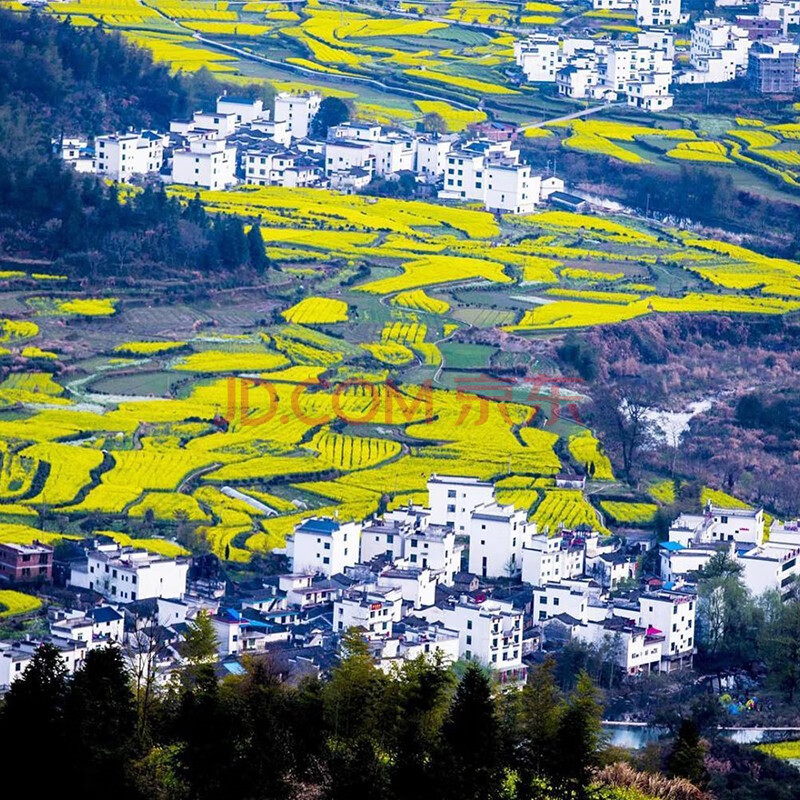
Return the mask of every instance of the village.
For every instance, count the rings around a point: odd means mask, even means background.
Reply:
[[[544,173],[521,161],[517,137],[527,135],[526,127],[492,120],[476,123],[459,134],[427,129],[421,121],[415,128],[357,119],[314,127],[321,103],[343,103],[313,91],[280,91],[271,110],[261,100],[224,94],[213,109],[198,109],[191,118],[171,120],[169,131],[110,132],[93,138],[68,133],[52,143],[57,153],[79,172],[96,174],[119,183],[154,181],[220,191],[239,185],[324,188],[349,193],[363,191],[373,180],[399,181],[406,176],[416,194],[448,201],[479,202],[487,211],[529,214],[544,201],[571,210],[581,210],[586,201],[564,191],[564,181],[556,175],[555,163]],[[673,108],[673,84],[715,85],[744,77],[752,94],[791,95],[800,82],[800,45],[789,36],[788,25],[800,23],[800,7],[795,0],[762,0],[757,15],[738,15],[734,21],[712,16],[698,20],[692,30],[688,65],[677,64],[674,25],[689,18],[681,13],[680,0],[659,3],[646,0],[595,0],[594,7],[599,13],[634,10],[641,29],[632,39],[538,33],[514,41],[514,57],[525,82],[535,85],[553,85],[562,99],[625,105],[640,112],[657,113]]]
[[[24,672],[41,643],[57,647],[70,674],[80,667],[88,651],[109,645],[121,648],[132,671],[162,686],[185,665],[180,643],[199,615],[209,615],[216,639],[215,668],[221,676],[242,672],[242,658],[263,657],[290,683],[308,675],[325,676],[338,659],[343,635],[355,632],[365,640],[376,665],[384,671],[421,656],[450,664],[459,660],[474,661],[489,669],[500,686],[522,686],[530,667],[573,640],[602,649],[620,674],[632,677],[690,669],[696,649],[697,579],[704,566],[721,553],[740,566],[743,584],[754,597],[770,591],[790,598],[800,571],[800,524],[773,524],[766,542],[763,509],[719,508],[709,502],[697,515],[681,515],[670,528],[668,541],[657,543],[652,533],[608,536],[582,526],[576,530],[540,530],[520,509],[496,504],[493,483],[472,478],[433,474],[428,482],[428,506],[406,505],[359,523],[312,516],[296,526],[281,554],[289,571],[264,578],[258,590],[233,590],[220,578],[218,561],[212,556],[169,558],[98,537],[83,546],[83,555],[67,562],[54,563],[53,548],[43,545],[0,544],[0,578],[14,586],[39,586],[46,594],[52,581],[63,585],[72,602],[48,610],[48,635],[0,643],[0,686],[5,692]],[[572,488],[584,480],[571,474],[557,479]]]

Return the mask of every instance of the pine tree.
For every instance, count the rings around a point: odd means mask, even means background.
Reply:
[[[193,622],[188,625],[181,648],[182,655],[189,663],[191,668],[196,668],[212,659],[217,654],[218,642],[210,615],[202,610]]]
[[[499,755],[499,723],[496,716],[489,677],[477,663],[470,662],[459,684],[442,728],[442,742],[435,766],[435,779],[439,789],[439,796],[456,800],[491,800],[501,795],[503,776],[501,761]]]
[[[266,254],[265,247],[259,223],[254,223],[247,234],[247,239],[249,254],[249,264],[253,269],[261,271],[268,269],[270,264]]]
[[[683,719],[679,731],[667,760],[667,770],[670,777],[678,777],[685,778],[699,786],[703,785],[708,778],[704,763],[705,750],[700,740],[699,729],[692,719]]]
[[[70,746],[74,755],[75,775],[80,783],[75,788],[82,797],[106,797],[110,794],[118,798],[125,793],[125,766],[134,753],[136,722],[136,711],[128,676],[119,647],[108,647],[88,651],[83,667],[75,673],[67,706],[67,720],[70,732]]]
[[[36,776],[36,792],[48,797],[63,788],[61,771],[69,762],[66,748],[68,737],[65,722],[65,711],[68,694],[68,687],[66,666],[57,648],[50,644],[43,644],[36,650],[30,663],[21,676],[13,682],[6,696],[0,717],[0,740],[3,744],[3,763],[12,766],[18,776]],[[45,743],[48,750],[47,768],[42,770],[42,754],[36,746],[37,742]]]
[[[565,710],[565,703],[555,681],[555,660],[550,658],[530,673],[527,683],[520,695],[518,746],[518,766],[519,782],[517,792],[519,800],[535,797],[552,786],[557,777],[553,770],[559,758],[559,733],[561,721]]]
[[[599,752],[603,741],[602,722],[602,707],[599,700],[599,693],[588,674],[584,670],[579,676],[575,690],[569,698],[559,724],[558,739],[558,750],[563,756],[557,759],[554,765],[559,797],[581,800],[589,796],[592,771],[597,765]]]

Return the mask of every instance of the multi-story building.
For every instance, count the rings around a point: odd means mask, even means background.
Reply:
[[[626,617],[652,634],[662,636],[659,671],[669,672],[686,667],[691,667],[696,646],[696,596],[693,592],[675,591],[660,591],[662,592],[641,594],[628,601],[624,600],[614,604],[613,611],[614,616]]]
[[[529,82],[536,83],[555,83],[557,71],[564,65],[564,57],[560,41],[557,37],[542,33],[536,33],[522,40],[514,41],[514,51],[516,63],[522,70]]]
[[[573,634],[576,638],[602,649],[609,653],[617,666],[629,675],[646,674],[660,670],[664,636],[651,628],[639,626],[629,619],[618,617],[609,617],[601,620],[591,620],[573,629]]]
[[[691,34],[690,63],[693,68],[684,72],[676,78],[679,83],[717,83],[733,80],[746,69],[751,41],[747,30],[720,18],[709,18],[697,22]]]
[[[450,136],[425,136],[417,140],[415,170],[419,176],[429,181],[433,181],[443,176],[446,168],[447,156],[453,147],[454,137]]]
[[[330,575],[342,572],[348,567],[358,563],[361,526],[355,522],[341,523],[334,519],[322,518],[310,518],[301,522],[287,538],[287,554],[291,559],[294,572],[306,572]]]
[[[236,126],[247,124],[263,119],[269,116],[269,112],[264,110],[263,105],[263,101],[259,99],[252,100],[248,98],[224,95],[218,98],[216,106],[217,111],[221,114],[231,114],[233,115]]]
[[[477,661],[489,667],[503,683],[516,683],[524,681],[527,671],[522,662],[522,631],[523,613],[508,602],[487,599],[483,596],[476,598],[465,596],[460,599],[445,602],[415,612],[430,622],[440,622],[448,629],[457,631],[459,636],[459,657]]]
[[[681,514],[671,526],[668,540],[678,542],[686,547],[692,544],[708,544],[716,542],[735,542],[740,544],[761,545],[764,540],[764,516],[763,509],[731,508],[716,506],[709,502],[701,515],[689,514]]]
[[[681,11],[681,0],[636,0],[636,16],[637,24],[642,27],[670,27],[679,23]]]
[[[792,42],[782,41],[774,42],[766,41],[756,42],[750,47],[747,76],[751,91],[764,94],[791,94],[798,84],[798,72],[797,68],[799,45]]]
[[[200,138],[190,142],[187,148],[176,150],[173,155],[172,180],[176,183],[216,190],[222,190],[235,183],[236,148],[228,144],[225,139]]]
[[[34,581],[50,581],[52,578],[53,548],[34,541],[31,545],[7,543],[0,543],[0,582],[20,583]]]
[[[378,556],[385,556],[390,562],[406,561],[412,568],[429,569],[438,582],[451,584],[460,567],[461,548],[456,546],[453,526],[430,524],[430,511],[417,506],[408,506],[393,510],[382,517],[369,520],[362,529],[360,559],[361,563],[368,563]]]
[[[374,654],[378,667],[386,672],[390,671],[395,665],[422,657],[432,660],[436,659],[443,664],[451,664],[459,658],[459,636],[457,631],[448,629],[439,623],[428,624],[419,620],[409,621],[393,625],[393,635],[385,639],[373,640],[369,642],[370,649]]]
[[[113,545],[98,545],[93,549],[87,551],[85,562],[80,562],[71,568],[69,581],[72,586],[97,592],[112,602],[126,603],[154,598],[181,598],[186,590],[186,580],[189,563],[185,558],[171,559],[142,550]]]
[[[168,142],[168,136],[151,131],[143,131],[139,133],[115,134],[103,135],[95,137],[95,172],[116,181],[127,182],[133,177],[159,172],[164,162],[164,148]]]
[[[540,199],[541,175],[532,175],[530,166],[519,164],[512,160],[505,162],[494,162],[486,165],[486,186],[484,203],[487,210],[494,212],[502,211],[517,214],[531,214]]]
[[[470,517],[469,530],[469,571],[479,576],[496,578],[517,576],[521,571],[523,548],[530,542],[530,537],[536,534],[536,525],[532,522],[528,523],[526,511],[510,505],[502,506],[492,502],[475,507]]]
[[[759,3],[759,17],[770,20],[778,21],[782,27],[782,34],[785,36],[790,25],[800,25],[800,0],[762,0]]]
[[[361,630],[366,638],[391,637],[393,624],[400,621],[402,614],[402,589],[396,586],[386,586],[367,585],[342,592],[342,596],[334,602],[333,615],[333,631],[339,633],[355,628]]]
[[[311,122],[319,109],[321,97],[317,92],[303,93],[280,92],[275,98],[273,119],[277,122],[286,122],[288,131],[294,139],[303,139],[309,136]]]
[[[371,177],[375,171],[375,159],[370,143],[345,139],[337,139],[326,143],[325,148],[325,175],[332,175],[338,173],[345,173],[357,168],[364,170]]]
[[[580,577],[584,573],[585,555],[585,541],[580,535],[565,531],[559,536],[549,536],[545,534],[533,535],[523,547],[522,554],[522,581],[535,586],[541,586],[547,583]]]
[[[494,488],[492,483],[475,478],[432,474],[427,483],[430,511],[429,524],[452,527],[456,534],[468,534],[471,513],[476,506],[494,502]]]

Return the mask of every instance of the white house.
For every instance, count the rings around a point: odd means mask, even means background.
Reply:
[[[113,545],[98,545],[87,553],[87,561],[73,566],[70,572],[70,584],[75,587],[92,590],[101,594],[109,601],[124,603],[160,597],[181,598],[186,590],[186,579],[189,565],[187,559],[181,558],[172,559],[142,550]]]
[[[232,114],[236,126],[251,123],[256,120],[260,120],[268,116],[269,112],[264,110],[263,105],[263,101],[259,99],[253,100],[246,98],[227,95],[223,95],[217,99],[216,108],[217,112],[221,114]]]
[[[288,130],[293,138],[300,139],[308,137],[312,120],[319,109],[321,97],[317,92],[301,93],[280,92],[275,98],[273,119],[277,122],[286,122]]]
[[[452,526],[430,524],[430,511],[417,506],[400,507],[379,518],[375,518],[367,523],[362,530],[360,559],[361,563],[368,563],[377,556],[386,556],[391,562],[406,561],[412,567],[430,570],[437,581],[451,584],[460,567],[461,547],[456,545]]]
[[[375,159],[370,144],[346,139],[339,139],[325,143],[325,175],[347,172],[355,168],[360,168],[366,171],[371,177],[375,172]]]
[[[579,536],[574,536],[565,531],[561,536],[550,537],[545,534],[538,534],[531,536],[528,542],[523,545],[521,558],[522,562],[522,581],[537,586],[566,579],[579,577],[584,574],[585,556],[585,541]]]
[[[451,664],[459,658],[459,636],[457,631],[450,630],[439,623],[415,625],[404,624],[396,626],[392,636],[386,639],[376,640],[371,643],[371,649],[375,647],[375,654],[378,667],[387,672],[404,661],[408,661],[423,657],[429,660],[439,659],[442,664]]]
[[[636,21],[642,27],[669,27],[679,23],[681,11],[681,0],[636,0]]]
[[[114,643],[118,644],[123,641],[124,633],[124,616],[114,607],[107,604],[93,608],[88,614],[77,610],[69,610],[57,612],[55,618],[50,621],[49,629],[51,636],[85,642],[89,650]]]
[[[160,172],[164,159],[164,148],[168,140],[167,136],[151,131],[143,131],[139,133],[115,134],[103,135],[95,137],[95,172],[116,181],[127,182],[133,177]]]
[[[503,163],[498,162],[486,165],[486,185],[485,206],[487,210],[495,212],[500,211],[522,214],[532,213],[540,198],[541,175],[532,175],[530,166],[517,164],[513,162]]]
[[[661,660],[659,671],[668,672],[685,667],[691,666],[696,646],[696,596],[691,592],[663,591],[639,596],[637,601],[615,605],[613,615],[626,617],[655,635],[663,635],[664,639],[661,645]]]
[[[800,567],[798,560],[800,553],[800,547],[773,543],[771,542],[738,555],[738,562],[742,568],[741,580],[755,597],[767,591],[778,591],[784,598],[794,594]]]
[[[409,603],[416,609],[431,605],[435,602],[437,581],[431,570],[425,568],[397,566],[385,568],[380,574],[377,583],[378,587],[392,587],[400,589],[403,601]]]
[[[416,151],[416,160],[414,168],[417,174],[428,180],[435,180],[444,175],[448,153],[452,149],[455,137],[451,136],[425,136],[417,140]]]
[[[302,609],[331,602],[338,596],[338,590],[326,582],[313,583],[314,574],[292,574],[279,576],[279,589],[286,593],[286,604],[293,606],[297,606]]]
[[[460,599],[422,609],[416,613],[431,622],[440,622],[447,628],[459,632],[459,657],[477,661],[489,667],[503,683],[516,683],[524,681],[527,671],[521,660],[522,652],[522,631],[523,613],[508,602],[464,596]]]
[[[529,82],[536,83],[554,83],[556,79],[556,73],[564,64],[564,56],[559,38],[545,33],[536,33],[522,40],[514,41],[514,51],[516,63],[522,70]]]
[[[522,549],[536,532],[535,522],[528,523],[526,511],[510,505],[502,506],[495,503],[486,503],[476,507],[471,514],[469,526],[469,572],[484,577],[512,577],[520,573],[522,566]]]
[[[222,190],[235,183],[236,147],[228,144],[224,139],[200,138],[190,142],[189,147],[175,151],[173,155],[172,180],[176,183],[216,190]]]
[[[678,517],[670,528],[669,539],[687,546],[691,543],[700,544],[733,541],[743,544],[761,545],[764,541],[764,518],[763,509],[731,508],[716,506],[709,502],[702,515],[682,514]]]
[[[28,650],[22,650],[15,643],[9,642],[0,642],[0,689],[4,690],[10,687],[15,680],[22,676],[33,657],[33,653]]]
[[[334,519],[324,518],[311,518],[305,520],[295,527],[294,532],[287,537],[287,554],[291,559],[293,572],[308,572],[329,575],[343,572],[345,568],[357,564],[359,559],[359,542],[361,526],[355,522],[341,523]]]
[[[589,580],[572,579],[559,582],[549,582],[539,586],[535,586],[532,591],[533,609],[533,618],[535,622],[541,622],[553,617],[565,614],[584,625],[588,619],[598,617],[603,618],[607,615],[604,609],[600,612],[592,612],[591,598],[600,599],[600,588],[598,584]]]
[[[341,597],[334,602],[333,613],[333,631],[339,633],[344,632],[352,628],[357,628],[362,630],[366,638],[391,637],[393,624],[400,621],[402,614],[402,589],[397,586],[364,585],[344,592]]]
[[[638,626],[631,620],[618,617],[612,617],[601,620],[592,620],[573,629],[573,634],[576,638],[600,648],[606,649],[612,656],[616,665],[630,675],[645,674],[659,670],[661,662],[664,637],[650,628]]]
[[[464,534],[468,533],[470,519],[473,509],[479,505],[494,502],[494,488],[492,483],[475,478],[432,474],[427,483],[430,511],[429,524],[444,526],[452,526],[456,534]]]

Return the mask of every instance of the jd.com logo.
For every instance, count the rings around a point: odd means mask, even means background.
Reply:
[[[297,419],[309,427],[327,424],[338,419],[350,424],[383,424],[388,426],[412,423],[425,424],[438,419],[437,399],[442,412],[446,408],[441,389],[435,389],[430,380],[402,388],[390,378],[382,383],[371,383],[355,379],[332,384],[324,382],[295,384],[287,405],[285,398],[281,400],[274,384],[266,379],[230,377],[227,382],[227,408],[225,419],[229,423],[239,420],[241,425],[249,427],[269,424],[275,420],[284,425]],[[584,398],[576,391],[569,391],[567,387],[583,385],[583,379],[542,374],[527,377],[516,383],[482,376],[456,379],[456,402],[461,404],[455,425],[482,426],[488,421],[491,408],[495,408],[509,425],[524,425],[541,412],[546,414],[545,426],[552,426],[560,419],[562,406],[575,423],[582,424],[577,405]],[[307,391],[313,395],[323,392],[330,397],[330,409],[315,415],[312,402],[304,402]],[[511,403],[525,403],[531,410],[524,421],[511,412]],[[519,389],[520,383],[531,387],[523,401],[515,395],[515,388]],[[356,412],[353,397],[357,392],[365,402]],[[452,400],[447,400],[447,414],[452,413]]]

